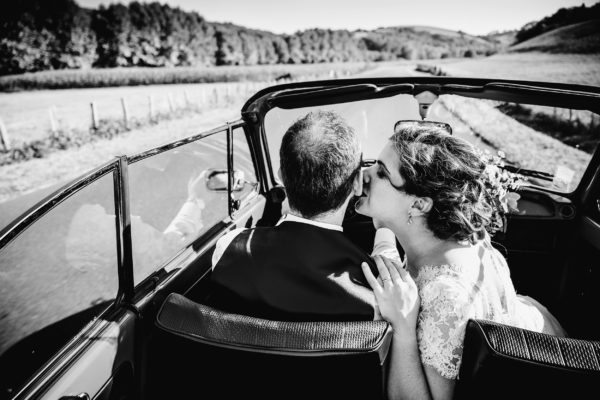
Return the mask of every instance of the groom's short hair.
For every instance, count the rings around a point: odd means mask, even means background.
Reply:
[[[361,157],[361,148],[359,140],[352,127],[348,125],[342,117],[332,111],[313,111],[296,121],[284,134],[280,150],[280,165],[281,175],[286,191],[290,208],[298,212],[305,218],[311,218],[324,213],[336,210],[341,207],[352,191],[353,180],[360,169]]]

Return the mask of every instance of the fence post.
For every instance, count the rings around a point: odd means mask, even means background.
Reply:
[[[54,110],[51,106],[48,110],[50,122],[50,129],[53,136],[56,135],[57,131],[57,126],[56,119],[55,115]]]
[[[213,88],[213,92],[214,104],[217,105],[219,104],[219,96],[217,88]]]
[[[203,88],[201,90],[201,106],[204,106],[206,103],[206,90],[207,89]]]
[[[231,101],[232,95],[232,84],[230,83],[226,83],[226,93],[225,102],[228,103]]]
[[[92,127],[94,130],[98,129],[98,116],[96,106],[94,102],[91,102],[90,104],[91,108],[92,126]]]
[[[7,130],[2,120],[0,118],[0,141],[5,152],[10,150],[10,141]]]
[[[151,95],[148,96],[149,114],[149,121],[152,122],[154,117],[153,102],[153,96]]]
[[[168,103],[170,112],[173,113],[174,109],[174,106],[172,97],[171,93],[168,93],[167,96]]]
[[[121,98],[122,112],[123,110],[124,126],[127,131],[129,128],[129,124],[128,119],[129,121],[128,109],[126,101],[124,97]]]

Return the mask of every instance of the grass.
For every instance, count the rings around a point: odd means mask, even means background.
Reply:
[[[133,120],[147,121],[149,117],[149,102],[152,97],[153,114],[165,114],[171,112],[171,104],[175,110],[190,106],[194,108],[209,109],[214,107],[215,98],[233,97],[232,103],[240,106],[253,93],[270,84],[268,82],[245,83],[189,84],[79,89],[47,90],[13,93],[0,93],[0,118],[4,123],[13,147],[17,147],[36,140],[43,140],[49,136],[51,131],[51,109],[58,130],[64,132],[82,132],[89,133],[92,124],[91,113],[91,103],[94,102],[98,119],[123,121],[123,112],[121,99],[125,99],[128,111],[128,117]]]
[[[549,31],[518,44],[510,47],[508,51],[515,52],[524,52],[541,51],[553,53],[597,53],[600,49],[600,20],[596,19],[566,26]]]
[[[558,164],[574,172],[573,182],[579,182],[591,158],[591,154],[570,146],[550,136],[535,130],[498,110],[495,103],[451,95],[441,97],[438,101],[456,117],[468,126],[480,139],[493,148],[502,150],[506,155],[506,159],[509,163],[518,167],[554,174]],[[567,191],[573,190],[575,187],[561,187],[560,190]]]
[[[172,84],[215,83],[220,82],[257,82],[272,81],[279,77],[288,75],[295,79],[302,79],[306,80],[352,74],[371,68],[371,64],[362,62],[352,63],[330,63],[303,65],[271,65],[249,66],[193,67],[143,68],[139,67],[129,68],[48,71],[0,77],[0,92],[8,92],[49,89],[61,89],[130,86]]]
[[[529,53],[513,53],[499,54],[484,58],[456,61],[443,63],[442,70],[451,76],[510,79],[540,81],[557,82],[600,86],[600,54],[553,54],[537,52]]]

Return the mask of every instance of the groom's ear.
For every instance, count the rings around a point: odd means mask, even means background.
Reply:
[[[363,191],[363,171],[359,170],[354,179],[353,184],[353,190],[352,194],[355,196],[361,196]]]

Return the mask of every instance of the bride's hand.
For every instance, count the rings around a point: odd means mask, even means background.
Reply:
[[[408,340],[416,335],[416,326],[420,303],[417,287],[410,275],[398,262],[379,256],[375,256],[374,258],[379,271],[379,278],[375,278],[367,264],[363,262],[361,266],[369,284],[374,292],[379,309],[382,317],[392,325],[395,335],[400,335]]]

